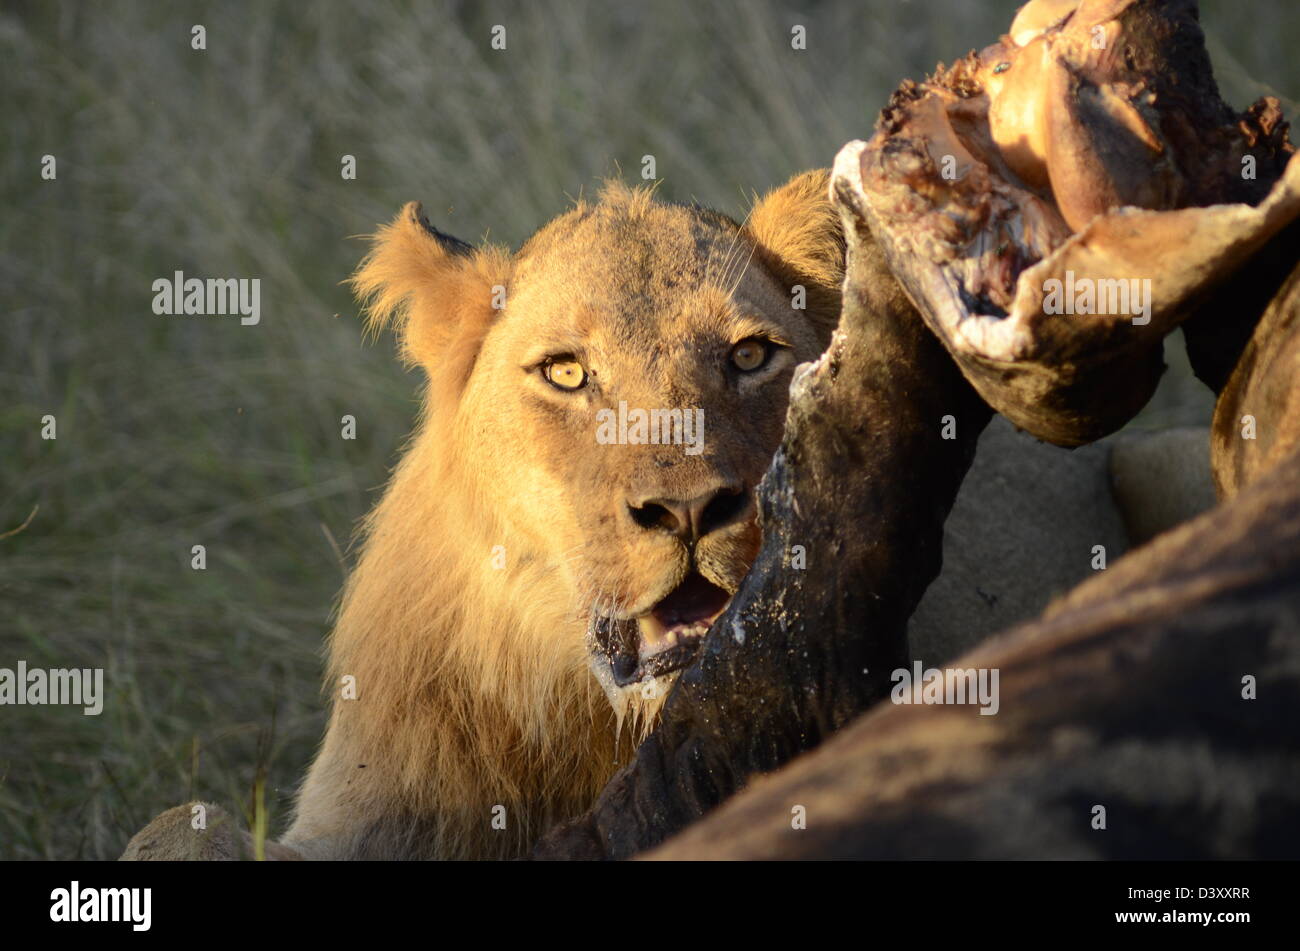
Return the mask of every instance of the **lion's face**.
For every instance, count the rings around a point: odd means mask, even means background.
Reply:
[[[499,322],[488,333],[465,395],[473,405],[492,395],[493,416],[482,421],[486,446],[512,446],[512,463],[528,476],[528,494],[502,494],[496,504],[527,534],[571,590],[574,610],[602,681],[622,686],[674,671],[690,661],[703,636],[750,566],[759,545],[753,493],[781,438],[790,378],[796,363],[814,358],[822,349],[816,330],[773,274],[750,260],[753,247],[733,223],[692,210],[648,203],[639,214],[625,201],[566,216],[539,233],[518,256]]]
[[[813,359],[823,349],[831,321],[825,275],[838,273],[838,261],[803,278],[764,235],[781,235],[777,222],[750,222],[746,228],[712,211],[654,203],[646,193],[615,189],[548,224],[508,261],[508,273],[484,274],[476,293],[492,294],[490,314],[466,366],[446,368],[464,383],[442,398],[456,401],[457,463],[501,477],[479,480],[480,502],[515,548],[505,556],[539,570],[561,589],[568,613],[539,651],[584,646],[596,676],[612,697],[622,688],[671,675],[692,660],[713,619],[723,610],[758,552],[760,534],[754,506],[755,489],[781,439],[791,376],[797,363]],[[823,203],[813,206],[824,255],[838,254],[838,235]],[[822,203],[819,179],[799,180],[799,198]],[[456,348],[454,339],[436,344],[444,351]],[[797,237],[808,245],[807,221]]]

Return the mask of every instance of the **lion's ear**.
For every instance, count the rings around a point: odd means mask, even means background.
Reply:
[[[349,282],[365,308],[368,331],[375,332],[390,324],[395,326],[404,360],[425,367],[433,378],[439,378],[458,387],[467,379],[483,338],[495,316],[494,299],[501,299],[509,265],[508,254],[498,249],[477,249],[433,227],[424,216],[419,202],[408,203],[393,221],[374,236],[371,250]]]
[[[794,285],[802,285],[806,290],[807,312],[814,325],[828,337],[838,321],[844,268],[845,242],[841,221],[829,198],[829,172],[823,169],[800,173],[778,188],[774,189],[757,202],[744,227],[758,247],[758,256],[792,294]]]

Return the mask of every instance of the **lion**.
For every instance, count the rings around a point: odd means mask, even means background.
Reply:
[[[585,810],[651,724],[677,673],[692,661],[710,624],[725,608],[759,549],[754,492],[780,441],[793,368],[823,352],[838,319],[844,240],[824,170],[801,173],[757,202],[743,223],[706,208],[656,200],[652,188],[611,182],[540,229],[514,253],[493,245],[474,247],[436,229],[412,202],[381,232],[352,280],[372,331],[394,327],[404,360],[425,370],[427,381],[419,426],[363,530],[363,546],[330,638],[327,680],[333,692],[326,737],[299,791],[292,827],[268,857],[324,859],[508,858],[522,855],[544,830]],[[127,857],[237,857],[242,842],[228,827],[196,852],[189,808],[179,806],[132,839]]]

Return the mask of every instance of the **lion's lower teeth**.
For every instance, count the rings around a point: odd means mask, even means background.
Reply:
[[[679,634],[679,638],[690,639],[696,639],[701,638],[707,633],[708,625],[702,622],[698,622],[680,630]]]
[[[686,644],[691,644],[701,639],[707,634],[709,623],[705,621],[699,621],[687,625],[667,628],[652,617],[639,618],[641,639],[640,653],[643,658],[671,650]]]

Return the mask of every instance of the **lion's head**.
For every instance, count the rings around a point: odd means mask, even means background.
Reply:
[[[495,550],[504,590],[511,565],[533,565],[548,591],[512,592],[531,611],[539,601],[563,604],[566,616],[526,647],[539,662],[582,645],[605,691],[617,702],[621,689],[668,675],[690,662],[712,619],[724,608],[758,551],[754,491],[780,440],[793,368],[821,353],[837,315],[842,243],[828,200],[824,173],[806,173],[762,200],[743,225],[707,209],[655,202],[649,190],[608,184],[596,202],[581,202],[532,236],[516,254],[473,248],[432,228],[413,203],[383,233],[354,282],[376,322],[398,316],[405,354],[431,377],[431,411],[459,470],[493,476],[472,480],[476,497],[467,516],[492,527],[482,559]]]

